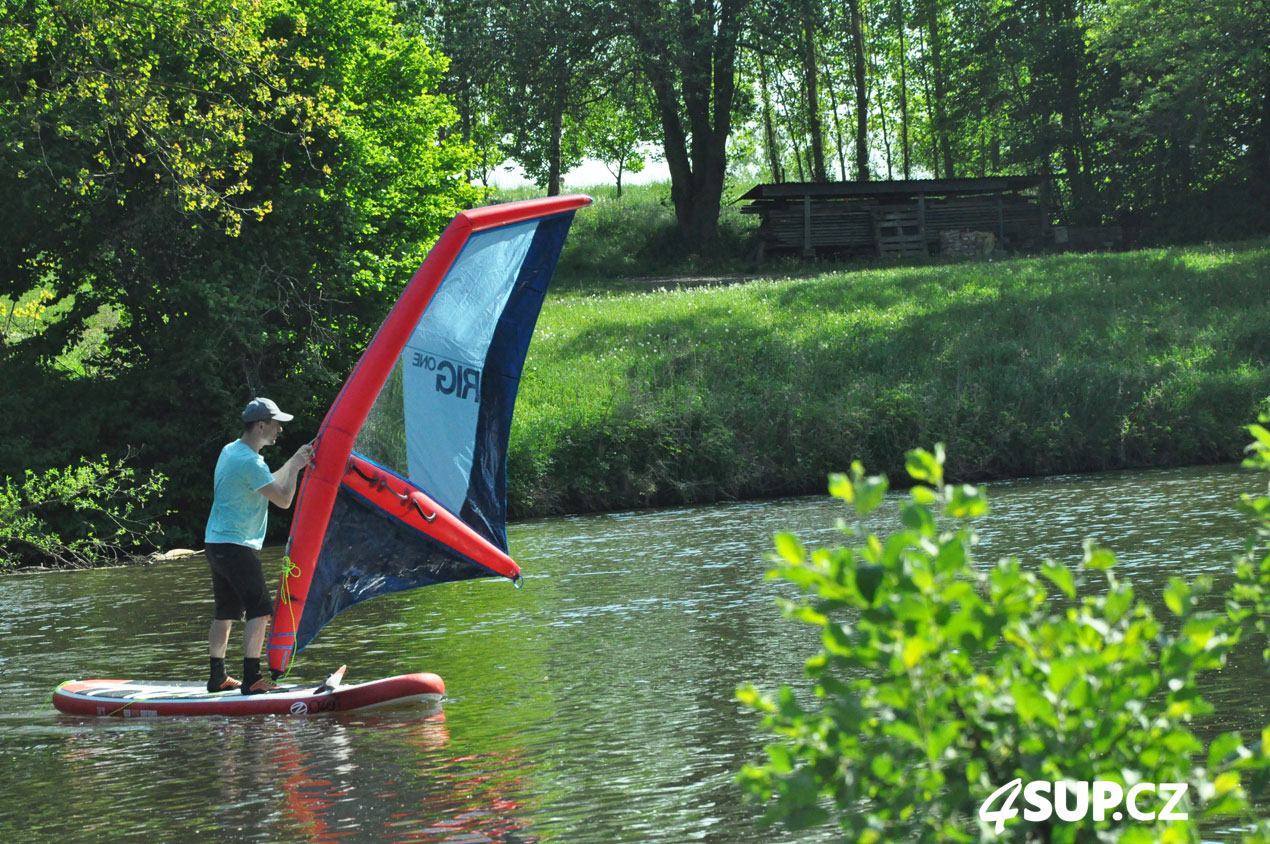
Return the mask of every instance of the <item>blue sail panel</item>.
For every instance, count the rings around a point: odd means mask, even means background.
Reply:
[[[546,292],[573,218],[571,213],[539,220],[532,243],[522,262],[517,280],[496,328],[487,354],[472,472],[464,505],[459,515],[468,524],[504,551],[508,550],[506,531],[506,460],[515,402],[528,350]]]
[[[505,519],[506,453],[514,404],[528,346],[552,272],[571,221],[572,214],[493,229],[472,235],[439,287],[404,350],[400,364],[408,475],[412,482],[500,548],[507,550]]]
[[[460,515],[468,494],[481,415],[482,382],[487,354],[538,224],[534,221],[474,234],[469,240],[440,285],[403,351],[402,365],[408,472],[410,479],[452,513]]]

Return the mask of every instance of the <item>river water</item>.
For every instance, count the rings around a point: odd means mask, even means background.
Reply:
[[[371,601],[341,614],[299,658],[294,674],[317,682],[345,662],[348,682],[422,670],[438,672],[448,684],[443,709],[308,718],[118,720],[69,717],[54,712],[49,695],[60,681],[80,677],[203,678],[210,593],[203,557],[154,565],[79,572],[22,574],[0,580],[0,755],[0,833],[25,842],[243,840],[278,842],[737,842],[838,840],[830,828],[794,836],[755,825],[761,810],[745,801],[732,780],[742,764],[760,760],[764,737],[758,718],[734,701],[737,684],[802,686],[802,662],[818,647],[814,633],[782,618],[774,602],[792,588],[764,577],[773,532],[791,530],[810,546],[836,544],[837,502],[817,497],[532,521],[511,526],[510,544],[527,577],[523,590],[496,580],[443,585]],[[992,514],[978,521],[982,561],[1013,553],[1032,563],[1046,557],[1075,562],[1088,535],[1114,550],[1141,595],[1158,594],[1170,576],[1228,572],[1251,528],[1233,509],[1240,493],[1264,491],[1265,478],[1229,466],[1065,477],[989,485]],[[1226,671],[1208,687],[1223,729],[1270,723],[1270,686],[1263,673]],[[274,573],[280,563],[277,550],[267,555]]]

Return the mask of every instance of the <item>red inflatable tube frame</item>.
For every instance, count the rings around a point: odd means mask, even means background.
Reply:
[[[520,574],[520,568],[511,558],[458,518],[408,482],[353,453],[350,457],[348,471],[343,483],[348,489],[373,502],[383,511],[412,527],[437,539],[470,559],[477,560],[497,574],[515,580]]]

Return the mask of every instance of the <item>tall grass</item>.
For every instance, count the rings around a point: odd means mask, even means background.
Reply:
[[[1072,255],[829,274],[813,278],[641,293],[549,296],[538,326],[519,397],[509,468],[509,503],[514,514],[525,515],[823,491],[826,473],[858,459],[900,477],[905,451],[916,443],[947,442],[951,476],[967,480],[1235,459],[1246,437],[1241,429],[1270,387],[1270,243],[1260,242],[1115,254]]]

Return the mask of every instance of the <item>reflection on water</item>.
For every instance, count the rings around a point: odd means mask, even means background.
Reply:
[[[316,682],[347,661],[349,682],[419,670],[436,671],[448,684],[444,711],[413,709],[332,718],[174,719],[123,722],[58,716],[48,698],[59,681],[82,676],[202,678],[210,592],[202,558],[139,568],[18,576],[1,580],[0,667],[1,830],[33,841],[240,839],[268,841],[582,842],[836,840],[827,830],[790,837],[757,830],[758,809],[744,802],[732,779],[743,762],[758,760],[764,737],[754,716],[733,701],[738,683],[801,684],[802,662],[817,646],[815,634],[781,618],[773,601],[790,587],[763,577],[773,532],[792,529],[808,546],[834,544],[840,507],[825,498],[814,498],[538,521],[512,526],[511,547],[527,576],[525,590],[495,580],[445,585],[371,601],[339,616],[301,656],[295,672]],[[1021,481],[991,486],[992,514],[979,522],[981,560],[1014,553],[1031,565],[1045,557],[1076,560],[1087,535],[1116,551],[1141,595],[1157,594],[1170,576],[1226,572],[1248,529],[1232,509],[1238,494],[1264,488],[1264,480],[1227,467]],[[1224,725],[1258,726],[1270,719],[1258,702],[1270,698],[1267,680],[1251,651],[1211,686]]]
[[[303,729],[317,731],[321,749],[320,756],[285,730],[274,735],[274,761],[283,777],[279,783],[286,807],[283,819],[303,833],[306,840],[321,842],[343,841],[351,836],[399,841],[432,840],[513,842],[535,840],[521,835],[520,811],[524,805],[513,796],[522,790],[523,749],[453,759],[447,753],[449,738],[443,714],[394,720],[390,717],[326,719],[329,723],[304,722]],[[405,766],[376,764],[375,760],[404,754]]]
[[[59,751],[49,762],[58,769],[55,800],[39,799],[25,809],[24,826],[51,839],[67,832],[68,808],[84,832],[68,836],[78,840],[123,840],[131,837],[164,840],[198,840],[210,833],[233,833],[233,837],[330,842],[352,840],[534,841],[521,833],[524,750],[503,750],[456,759],[449,748],[450,738],[443,714],[406,712],[372,716],[304,719],[180,719],[116,724],[64,717]],[[119,776],[130,772],[136,779],[122,782]]]

